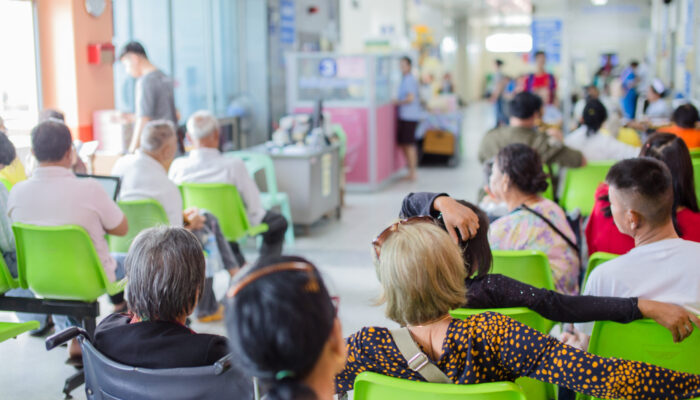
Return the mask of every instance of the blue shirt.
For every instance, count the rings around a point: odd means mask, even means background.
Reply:
[[[422,119],[423,110],[420,104],[419,95],[419,86],[417,81],[412,74],[403,75],[399,88],[398,95],[398,100],[402,101],[406,100],[409,94],[413,94],[413,99],[410,103],[399,105],[399,119],[409,121],[417,121]]]

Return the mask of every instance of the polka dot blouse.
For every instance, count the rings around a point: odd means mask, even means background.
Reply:
[[[455,319],[450,323],[442,348],[443,352],[436,364],[454,383],[469,384],[512,380],[524,376],[566,387],[578,392],[602,398],[647,399],[686,399],[700,396],[700,376],[677,372],[644,363],[611,358],[602,358],[566,345],[508,317],[492,312],[487,312],[462,320]],[[425,381],[420,375],[409,368],[406,360],[400,353],[387,328],[364,328],[347,339],[348,358],[345,370],[336,377],[336,392],[346,392],[352,390],[356,375],[364,371],[370,371],[390,376],[417,381]]]

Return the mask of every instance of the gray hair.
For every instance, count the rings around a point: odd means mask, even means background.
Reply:
[[[186,314],[190,313],[198,301],[198,296],[203,292],[205,277],[205,259],[199,240],[190,232],[183,228],[162,226],[143,230],[134,240],[126,257],[125,264],[128,280],[126,291],[126,298],[130,309],[135,315],[143,320],[151,320],[174,321]]]
[[[176,132],[174,124],[170,121],[166,120],[154,120],[148,122],[144,127],[140,139],[140,146],[144,151],[153,152],[157,152],[172,138],[176,136]]]
[[[204,110],[199,110],[191,115],[186,124],[188,133],[195,139],[203,139],[209,136],[219,129],[219,124],[217,119],[211,112]]]

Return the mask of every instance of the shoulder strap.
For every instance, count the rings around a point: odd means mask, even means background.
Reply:
[[[398,328],[400,329],[391,330],[390,333],[399,350],[403,356],[408,362],[409,368],[422,376],[427,382],[436,383],[454,383],[450,378],[433,363],[430,360],[426,354],[422,352],[411,336],[408,328]]]
[[[568,245],[578,254],[580,253],[579,247],[567,236],[556,227],[554,223],[550,221],[550,220],[540,213],[530,208],[522,203],[521,208],[526,210],[535,215],[541,219],[551,227],[561,238],[565,240]]]

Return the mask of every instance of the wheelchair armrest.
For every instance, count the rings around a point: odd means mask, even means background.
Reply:
[[[232,364],[231,360],[233,357],[231,353],[230,353],[220,359],[214,364],[215,372],[216,375],[220,375],[230,369]]]
[[[80,335],[86,338],[89,337],[86,331],[78,327],[74,326],[61,331],[54,334],[48,337],[45,341],[46,350],[50,350]]]

